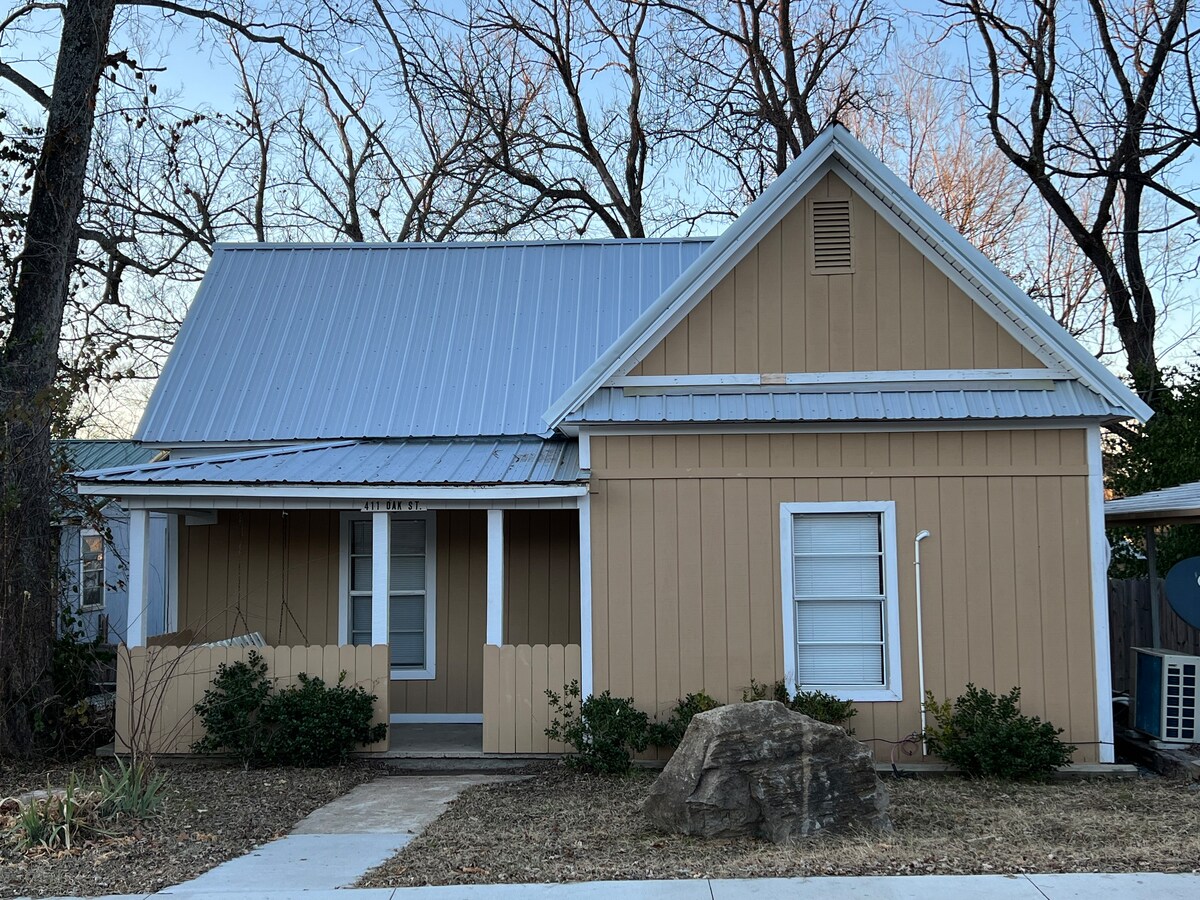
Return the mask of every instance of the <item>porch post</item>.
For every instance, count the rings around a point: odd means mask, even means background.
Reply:
[[[131,509],[130,514],[129,543],[129,570],[126,627],[126,643],[129,648],[145,646],[148,609],[150,515],[147,509]]]
[[[580,586],[581,699],[585,699],[593,694],[593,633],[592,610],[592,567],[590,513],[590,496],[585,494],[579,501],[579,564]]]
[[[500,509],[488,509],[487,516],[487,592],[486,644],[499,646],[503,644],[504,555],[504,511]]]
[[[371,645],[389,644],[389,586],[390,564],[390,515],[386,512],[374,512],[372,516],[372,592]]]

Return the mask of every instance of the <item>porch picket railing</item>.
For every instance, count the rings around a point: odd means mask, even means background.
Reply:
[[[483,750],[488,753],[563,753],[569,749],[560,743],[548,740],[544,732],[550,723],[551,716],[546,689],[562,694],[564,685],[581,678],[580,644],[485,645],[483,674]]]
[[[120,647],[118,652],[115,721],[116,730],[115,749],[119,753],[187,754],[204,732],[193,708],[210,686],[219,665],[247,660],[251,652],[257,652],[267,664],[268,674],[277,690],[297,683],[300,673],[322,678],[328,686],[336,683],[342,670],[346,672],[346,686],[360,685],[375,696],[373,722],[388,722],[390,674],[387,646],[320,645],[288,647],[191,646]],[[386,740],[362,750],[381,751],[388,749]]]

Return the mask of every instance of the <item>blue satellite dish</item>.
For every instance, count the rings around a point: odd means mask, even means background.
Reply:
[[[1165,579],[1165,589],[1169,604],[1178,616],[1194,628],[1200,628],[1200,556],[1184,559],[1171,568]]]

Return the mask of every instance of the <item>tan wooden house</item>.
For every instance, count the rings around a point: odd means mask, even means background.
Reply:
[[[973,683],[1002,691],[1019,684],[1024,708],[1062,726],[1080,761],[1113,761],[1099,427],[1109,420],[1148,418],[1150,410],[847,132],[831,127],[718,238],[421,245],[226,245],[217,249],[136,435],[167,461],[79,474],[80,490],[117,497],[131,511],[129,647],[143,646],[149,512],[171,516],[170,626],[192,645],[259,633],[283,677],[307,667],[375,684],[392,722],[479,725],[484,752],[547,751],[545,690],[579,677],[585,693],[609,690],[660,716],[690,691],[736,701],[753,678],[822,689],[857,702],[856,732],[887,757],[891,742],[921,730],[921,686],[942,699]],[[196,687],[172,689],[172,702],[189,709]]]

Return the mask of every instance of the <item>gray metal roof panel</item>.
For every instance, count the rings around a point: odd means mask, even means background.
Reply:
[[[828,390],[762,390],[747,392],[676,393],[659,395],[626,392],[621,388],[603,387],[565,420],[571,423],[762,422],[995,420],[1065,417],[1082,418],[1106,418],[1123,414],[1092,390],[1074,381],[1057,381],[1045,389],[1001,389],[997,388],[913,390],[832,389]]]
[[[1167,518],[1200,517],[1200,482],[1192,482],[1131,497],[1112,500],[1105,502],[1105,516],[1114,521],[1129,520],[1136,521],[1140,518],[1153,519],[1161,517]]]
[[[542,413],[712,242],[701,238],[499,244],[297,245],[228,245],[217,248],[139,427],[138,440],[157,444],[244,441],[542,434]]]
[[[413,439],[394,441],[343,441],[276,447],[215,456],[195,457],[168,462],[80,472],[75,477],[82,482],[128,486],[138,484],[219,484],[242,485],[266,484],[467,485],[498,484],[562,484],[582,481],[576,442],[526,436],[518,438],[478,439]]]

